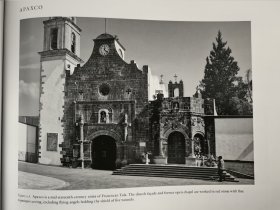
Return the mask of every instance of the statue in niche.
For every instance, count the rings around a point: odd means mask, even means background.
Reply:
[[[173,109],[178,110],[179,108],[179,103],[178,102],[174,102],[173,105]]]
[[[128,114],[125,114],[124,119],[124,120],[127,125],[128,121]]]
[[[106,123],[107,121],[107,115],[105,111],[101,111],[100,116],[100,123]]]

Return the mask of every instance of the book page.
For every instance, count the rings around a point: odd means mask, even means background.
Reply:
[[[136,209],[184,209],[188,208],[203,209],[277,209],[279,204],[277,194],[280,184],[276,177],[279,172],[277,154],[279,143],[276,132],[279,102],[277,95],[279,72],[277,66],[280,31],[279,26],[279,1],[175,1],[170,2],[152,1],[63,1],[38,1],[7,1],[5,24],[3,116],[3,197],[4,209]]]
[[[2,120],[2,74],[3,56],[3,32],[4,14],[4,1],[0,1],[0,37],[0,69],[1,67],[0,76],[0,111],[0,117]],[[0,176],[1,180],[2,180],[2,140],[0,143]],[[2,121],[1,119],[0,126],[0,135],[1,137],[2,127]],[[1,181],[0,186],[1,191],[2,189],[2,181]],[[1,197],[0,199],[0,203],[2,203]]]

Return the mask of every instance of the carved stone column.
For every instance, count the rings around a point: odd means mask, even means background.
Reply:
[[[84,145],[83,147],[84,139],[84,134],[83,130],[84,126],[84,120],[83,115],[81,115],[80,128],[80,154],[81,166],[83,170],[84,168]]]
[[[128,116],[129,115],[125,114],[124,125],[124,143],[127,139],[128,133]]]
[[[194,150],[194,139],[189,140],[191,141],[191,155],[190,153],[189,157],[195,157]]]
[[[123,122],[124,130],[124,134],[122,146],[123,150],[122,149],[123,153],[123,160],[127,160],[127,146],[125,142],[127,141],[128,135],[128,115],[127,112],[124,116],[124,124]]]
[[[164,156],[163,151],[163,140],[161,139],[159,139],[159,156],[163,156],[162,157]]]
[[[191,152],[189,156],[185,158],[185,164],[189,166],[196,166],[196,158],[194,154],[194,140],[192,139],[190,139],[191,147]]]
[[[211,140],[207,139],[207,143],[208,151],[208,157],[209,159],[211,155],[210,146],[210,141]]]
[[[167,164],[167,158],[164,153],[163,151],[163,147],[164,139],[161,139],[160,137],[159,142],[159,155],[154,157],[154,162],[157,164]]]

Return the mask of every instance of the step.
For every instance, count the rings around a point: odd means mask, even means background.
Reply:
[[[121,175],[130,176],[139,176],[154,177],[171,178],[176,178],[189,179],[193,179],[210,180],[218,180],[218,176],[208,176],[204,177],[200,176],[188,176],[186,177],[173,175],[165,174],[160,176],[156,174],[137,174],[133,173],[131,174],[123,174]],[[227,177],[226,176],[226,181],[229,181],[238,182],[235,178]],[[118,174],[113,174],[116,175]]]
[[[217,173],[218,170],[208,170],[192,169],[170,169],[166,168],[168,169],[162,168],[123,168],[123,170],[148,170],[146,171],[150,170],[149,171],[155,170],[160,171],[185,171],[198,172],[202,172],[202,173],[204,172]]]
[[[190,176],[207,177],[218,177],[218,175],[216,174],[203,174],[187,173],[161,173],[153,171],[154,172],[145,172],[141,171],[137,172],[133,171],[127,171],[125,172],[114,172],[114,174],[136,174],[147,175],[151,174],[156,175],[171,175],[185,177]],[[231,177],[228,173],[226,176],[227,177]]]
[[[131,164],[127,166],[124,167],[155,167],[160,168],[158,167],[171,168],[186,168],[186,169],[190,168],[205,169],[218,169],[215,167],[208,167],[204,166],[200,167],[194,166],[188,166],[181,164],[183,165],[170,165],[154,164],[147,164],[149,165],[143,164]]]
[[[217,170],[215,171],[198,170],[170,170],[166,169],[168,170],[162,169],[144,169],[140,168],[142,169],[129,168],[125,168],[121,171],[152,171],[167,172],[190,172],[194,173],[192,172],[199,173],[215,173],[219,172]]]
[[[136,171],[134,172],[140,171],[151,172],[155,171],[161,173],[159,172],[164,172],[181,173],[190,173],[207,174],[217,174],[218,171],[207,171],[191,170],[172,170],[156,169],[135,169],[125,168],[121,171],[127,172],[125,171]]]

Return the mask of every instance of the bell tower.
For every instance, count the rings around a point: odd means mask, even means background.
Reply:
[[[60,159],[62,156],[62,151],[61,147],[64,141],[63,136],[64,109],[65,87],[66,72],[73,73],[75,67],[83,61],[80,58],[80,37],[81,29],[76,24],[76,18],[72,17],[52,17],[43,22],[44,26],[44,36],[43,51],[39,52],[40,56],[40,62],[41,66],[40,73],[40,105],[39,138],[39,163],[45,164],[60,165],[61,163]]]

